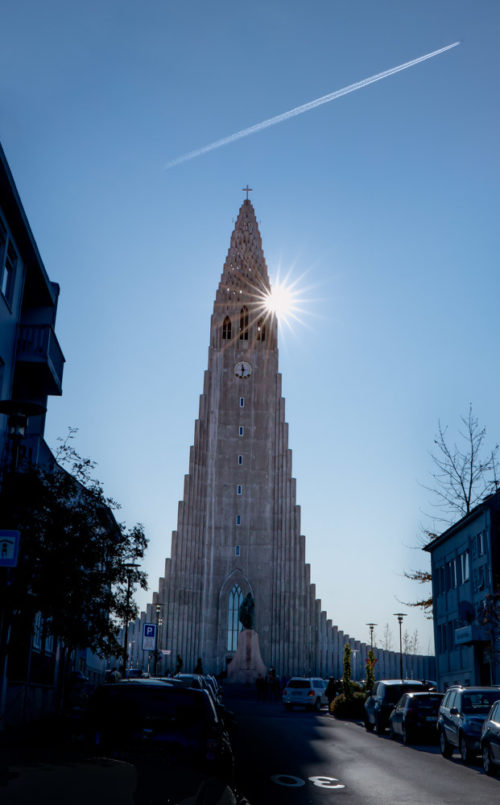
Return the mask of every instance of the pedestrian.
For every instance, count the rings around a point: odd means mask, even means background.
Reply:
[[[265,682],[263,677],[259,672],[256,681],[256,685],[257,701],[264,701],[264,688]]]
[[[325,694],[328,700],[328,709],[331,713],[331,707],[332,703],[336,696],[337,686],[334,677],[330,676],[327,687],[326,686]]]

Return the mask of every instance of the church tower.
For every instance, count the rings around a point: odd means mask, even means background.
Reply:
[[[312,626],[317,608],[305,558],[305,539],[300,534],[300,509],[296,504],[295,487],[278,363],[278,330],[276,316],[265,306],[271,287],[254,209],[248,197],[240,207],[216,296],[211,321],[209,355],[183,496],[179,505],[177,531],[173,532],[171,558],[167,559],[156,602],[161,606],[163,618],[162,645],[170,650],[171,667],[179,654],[186,670],[192,670],[200,656],[205,670],[219,672],[234,654],[240,629],[238,611],[243,598],[251,592],[255,603],[255,624],[264,663],[285,674],[313,672],[315,635]]]
[[[179,504],[177,530],[172,533],[171,557],[165,560],[165,572],[150,603],[128,631],[133,664],[150,669],[151,649],[142,646],[145,629],[155,620],[159,628],[159,648],[163,650],[159,673],[175,669],[179,654],[185,671],[193,671],[200,657],[205,672],[219,673],[236,653],[240,628],[238,608],[249,592],[255,601],[253,629],[257,632],[263,663],[281,675],[342,676],[345,645],[349,644],[354,654],[353,679],[363,678],[370,645],[350,637],[329,619],[310,581],[310,569],[305,560],[305,540],[300,531],[300,509],[296,503],[296,490],[278,364],[278,329],[276,317],[265,304],[271,289],[256,218],[247,194],[238,215],[216,295],[211,321],[209,354],[182,500]],[[406,677],[435,679],[434,656],[405,655]],[[400,654],[377,647],[377,678],[396,678],[400,672]]]

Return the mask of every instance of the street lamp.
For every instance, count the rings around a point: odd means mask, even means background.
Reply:
[[[159,655],[159,651],[158,647],[159,643],[159,628],[162,623],[162,619],[160,618],[161,606],[158,602],[155,607],[156,615],[156,642],[154,656],[154,676],[158,675],[157,674],[157,666]]]
[[[368,623],[366,624],[369,628],[370,632],[370,645],[373,650],[373,635],[375,626],[377,626],[377,624],[375,623]]]
[[[140,567],[138,563],[128,563],[123,565],[123,567],[127,572],[127,581],[126,604],[124,631],[124,661],[123,665],[124,671],[124,676],[126,679],[128,652],[128,635],[129,611],[131,592],[131,578],[133,569]]]
[[[406,613],[392,613],[397,617],[399,624],[400,646],[400,675],[402,681],[403,679],[403,665],[402,642],[402,626],[403,618],[406,617]]]

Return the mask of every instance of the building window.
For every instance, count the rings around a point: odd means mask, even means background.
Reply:
[[[33,623],[32,632],[32,645],[33,649],[37,651],[41,651],[42,645],[42,635],[43,631],[42,616],[39,611],[35,616]]]
[[[245,407],[244,406],[244,397],[240,397],[240,401],[239,403],[241,408]]]
[[[248,340],[248,308],[245,306],[243,306],[240,312],[240,327],[239,334],[240,340]]]
[[[239,631],[243,628],[239,620],[239,609],[243,601],[243,594],[239,585],[234,585],[229,594],[228,607],[228,619],[227,642],[227,651],[236,651]]]
[[[243,463],[243,457],[242,455],[238,455],[238,465],[242,465]]]
[[[231,321],[229,317],[230,316],[226,316],[223,323],[222,332],[222,336],[223,340],[230,340],[231,338]]]
[[[242,495],[242,485],[238,484],[237,487],[237,495]]]
[[[266,326],[263,320],[262,319],[257,322],[257,341],[265,341],[266,333]]]
[[[10,307],[13,301],[16,268],[18,260],[18,256],[12,240],[8,236],[7,230],[2,220],[0,218],[0,290]]]
[[[240,556],[240,547],[241,546],[237,545],[235,547],[235,556],[238,557]]]
[[[236,515],[236,524],[238,527],[241,523],[241,517],[240,515]]]
[[[481,557],[484,553],[484,537],[483,532],[480,532],[477,536],[477,555]]]
[[[243,426],[239,426],[239,435],[240,437],[244,435],[244,428]]]
[[[469,551],[467,550],[460,557],[461,561],[462,575],[463,582],[469,581],[470,575]]]

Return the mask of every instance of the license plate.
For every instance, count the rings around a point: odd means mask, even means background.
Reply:
[[[433,716],[428,716],[424,719],[428,722],[432,722],[436,720]]]

